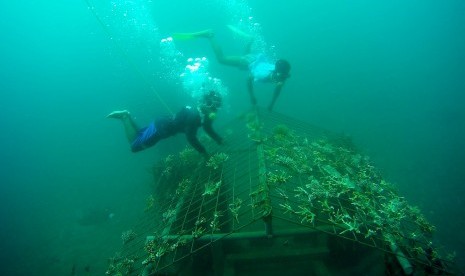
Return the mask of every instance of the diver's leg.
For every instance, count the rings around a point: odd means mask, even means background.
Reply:
[[[214,36],[214,34],[213,30],[209,29],[205,30],[203,30],[198,32],[188,33],[175,33],[171,36],[173,36],[173,38],[181,40],[186,40],[194,38],[209,38]]]
[[[244,51],[244,55],[249,55],[251,53],[251,49],[254,41],[255,40],[251,39],[249,41],[248,40]]]
[[[126,136],[130,144],[131,143],[132,143],[136,137],[139,129],[132,117],[130,115],[129,111],[125,110],[121,110],[123,111],[115,111],[106,116],[108,117],[106,118],[112,118],[121,120],[123,124],[125,131]]]
[[[243,56],[228,56],[224,55],[223,49],[217,42],[214,38],[215,34],[211,29],[207,29],[209,30],[205,30],[193,33],[183,33],[173,34],[173,36],[180,39],[195,38],[207,38],[210,42],[212,48],[214,52],[215,56],[219,63],[230,66],[236,67],[242,69],[248,69],[248,60]],[[250,53],[250,48],[252,43],[246,47],[248,47]],[[250,41],[253,42],[253,40]]]
[[[247,69],[249,64],[247,60],[244,56],[228,56],[224,55],[224,53],[221,47],[216,41],[213,37],[209,37],[209,40],[212,48],[219,63],[230,66],[236,67],[242,69]]]

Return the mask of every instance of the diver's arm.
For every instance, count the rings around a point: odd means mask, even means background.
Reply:
[[[282,88],[284,84],[284,82],[278,82],[275,87],[272,100],[269,106],[268,105],[268,110],[271,111],[272,111],[273,108],[275,103],[281,92]]]
[[[253,75],[249,75],[248,79],[247,80],[247,87],[248,91],[251,101],[252,105],[256,106],[256,99],[254,95],[254,86],[253,88],[254,79]]]
[[[189,128],[186,132],[186,137],[190,145],[196,149],[199,153],[205,156],[207,154],[206,150],[202,144],[199,141],[197,137],[197,128]]]
[[[209,119],[205,119],[205,121],[203,125],[203,127],[206,133],[218,144],[222,144],[223,139],[215,132],[212,126],[213,121]]]

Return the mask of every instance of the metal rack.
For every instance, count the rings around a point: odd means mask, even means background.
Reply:
[[[122,254],[112,259],[107,274],[148,275],[203,274],[230,275],[268,274],[275,275],[308,273],[327,275],[350,271],[356,274],[377,274],[406,275],[416,273],[447,273],[455,271],[454,263],[432,245],[433,226],[426,221],[417,208],[409,205],[378,173],[367,157],[360,154],[348,138],[306,124],[280,114],[257,110],[233,121],[225,130],[227,144],[207,162],[202,161],[193,150],[187,149],[176,155],[169,156],[154,168],[154,195],[149,198],[145,217],[133,230],[136,235],[123,246]]]

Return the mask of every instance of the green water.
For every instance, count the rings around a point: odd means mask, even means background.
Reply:
[[[0,110],[2,150],[0,196],[1,275],[71,275],[74,266],[75,275],[103,275],[107,258],[121,247],[121,233],[131,228],[141,215],[152,179],[146,168],[185,141],[182,136],[162,142],[155,147],[137,154],[130,153],[121,125],[104,117],[114,109],[129,109],[141,124],[192,102],[179,80],[168,79],[160,60],[159,40],[175,32],[187,32],[213,28],[227,53],[240,53],[243,45],[233,38],[226,25],[234,23],[242,16],[252,15],[269,51],[290,61],[292,66],[291,74],[274,110],[335,132],[347,134],[380,168],[385,178],[397,185],[401,193],[413,204],[418,205],[437,228],[436,238],[451,251],[456,251],[459,264],[465,270],[465,240],[460,230],[465,226],[464,208],[465,114],[463,107],[465,86],[463,79],[465,72],[465,3],[459,0],[443,1],[286,1],[284,6],[266,0],[235,1],[210,0],[194,5],[192,1],[90,1],[105,28],[89,9],[85,1],[2,1],[0,6],[2,38],[0,76]],[[224,109],[219,114],[217,129],[221,133],[220,126],[251,107],[245,87],[246,73],[217,63],[207,42],[198,40],[177,43],[178,50],[186,57],[207,56],[210,60],[210,74],[222,79],[229,91]],[[89,225],[78,224],[79,216],[111,209],[114,218]],[[259,105],[266,106],[271,99],[272,86],[257,84],[256,93]]]

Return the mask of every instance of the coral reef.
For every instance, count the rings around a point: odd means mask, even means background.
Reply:
[[[131,241],[137,237],[137,234],[132,230],[127,230],[122,233],[121,238],[123,242],[123,244],[126,244]]]
[[[453,261],[454,254],[443,254],[433,242],[434,226],[429,223],[418,207],[410,205],[404,197],[400,196],[394,185],[383,178],[369,158],[360,153],[348,138],[320,132],[316,135],[311,135],[302,128],[299,132],[284,124],[265,125],[254,112],[246,116],[246,128],[237,139],[242,140],[232,147],[225,147],[224,152],[215,153],[205,163],[193,149],[187,148],[176,155],[169,155],[153,169],[158,190],[147,198],[146,215],[151,218],[147,239],[143,246],[145,259],[137,264],[162,270],[174,262],[193,255],[198,248],[229,235],[244,237],[248,235],[257,235],[257,227],[261,227],[265,221],[265,234],[273,237],[272,227],[294,231],[326,233],[329,238],[337,237],[353,241],[396,254],[392,248],[398,249],[408,260],[439,271]],[[131,262],[120,258],[109,267],[109,275],[125,275],[120,271],[130,267]],[[135,232],[125,231],[122,237],[124,244],[135,238]],[[153,209],[156,201],[156,212],[147,212]]]
[[[226,161],[227,161],[229,157],[227,154],[223,153],[217,153],[210,157],[206,165],[208,167],[210,167],[216,170],[217,169]]]

